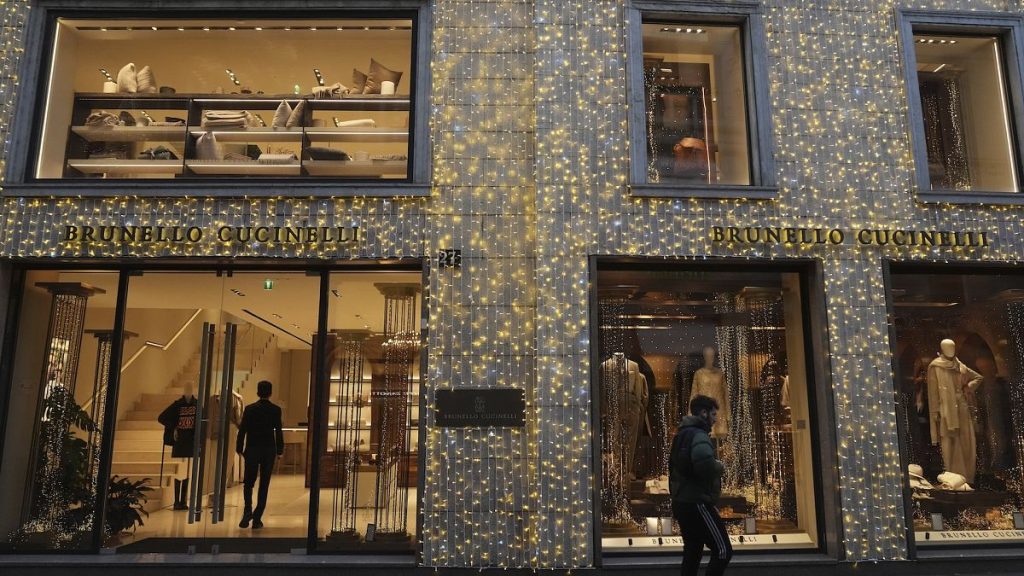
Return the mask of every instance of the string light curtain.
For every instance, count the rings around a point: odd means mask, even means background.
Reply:
[[[369,411],[363,388],[364,363],[363,344],[369,334],[364,331],[339,331],[334,332],[330,340],[332,363],[330,370],[332,387],[336,386],[329,419],[334,436],[330,439],[334,452],[335,464],[334,475],[331,479],[332,491],[332,521],[329,539],[347,538],[357,540],[356,511],[355,497],[358,489],[358,479],[357,468],[360,462],[361,443],[364,418]]]

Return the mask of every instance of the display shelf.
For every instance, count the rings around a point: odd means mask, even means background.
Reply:
[[[375,127],[313,127],[306,129],[306,133],[310,140],[316,142],[356,142],[375,143],[398,142],[408,142],[408,129]]]
[[[182,174],[183,164],[181,160],[127,160],[105,159],[74,159],[68,161],[68,166],[85,174],[157,174],[178,175]]]
[[[76,126],[70,127],[73,133],[90,142],[133,142],[156,141],[173,141],[180,142],[184,140],[185,134],[185,125],[179,126],[124,126],[108,127]]]
[[[190,135],[197,138],[206,134],[211,131],[218,142],[293,142],[297,143],[301,142],[303,129],[299,127],[291,128],[282,128],[260,127],[258,128],[234,129],[215,129],[193,128],[189,129]]]
[[[222,162],[196,161],[192,160],[185,163],[192,172],[203,175],[230,175],[253,176],[292,176],[299,175],[301,167],[298,162],[287,164],[261,164],[257,162]]]
[[[303,165],[310,175],[321,176],[375,177],[392,176],[405,176],[408,171],[406,161],[324,161],[306,160]]]

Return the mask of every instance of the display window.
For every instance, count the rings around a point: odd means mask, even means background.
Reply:
[[[1021,472],[1024,455],[1024,388],[1020,383],[1024,348],[1024,275],[998,272],[946,273],[936,269],[904,268],[894,265],[890,275],[894,360],[907,487],[916,545],[922,547],[938,545],[1024,542],[1024,477]]]
[[[34,176],[39,179],[325,178],[360,181],[411,180],[415,70],[413,16],[400,14],[393,18],[262,20],[133,20],[57,19]]]
[[[646,161],[646,182],[650,184],[715,185],[752,185],[749,127],[747,117],[746,66],[743,49],[743,32],[741,26],[710,24],[691,21],[643,21],[642,28]]]
[[[767,550],[818,547],[813,431],[812,378],[807,369],[809,356],[801,273],[645,269],[610,265],[597,268],[597,306],[598,362],[594,372],[599,411],[601,536],[603,552],[651,553],[681,550],[680,528],[673,518],[669,479],[669,449],[691,399],[698,394],[716,399],[721,411],[709,434],[724,468],[717,505],[736,550]]]
[[[88,551],[102,548],[127,553],[286,553],[295,549],[334,553],[412,553],[416,550],[420,485],[420,408],[422,273],[417,266],[339,270],[227,270],[219,269],[103,271],[35,269],[24,274],[15,349],[0,480],[0,551]]]
[[[1011,127],[1002,43],[998,36],[955,36],[921,33],[913,36],[914,47],[917,58],[916,72],[927,157],[928,177],[933,190],[976,190],[1017,192],[1019,179],[1014,152],[1014,134]]]

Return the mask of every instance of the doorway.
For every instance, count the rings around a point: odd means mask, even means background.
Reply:
[[[416,264],[356,266],[341,269],[25,270],[20,281],[22,299],[9,369],[17,396],[8,415],[0,480],[5,508],[22,511],[0,522],[12,535],[0,548],[16,550],[95,550],[100,547],[128,553],[290,552],[297,549],[337,552],[413,553],[417,541],[419,490],[421,483],[422,268]],[[282,453],[275,459],[260,528],[240,526],[245,506],[245,459],[236,453],[245,408],[259,401],[257,392],[263,380],[271,385],[270,401],[281,409],[281,442],[271,433],[268,442]],[[252,506],[259,504],[258,482],[252,494]]]

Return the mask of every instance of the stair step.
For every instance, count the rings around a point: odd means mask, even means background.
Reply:
[[[154,419],[153,421],[145,420],[135,420],[119,421],[116,426],[117,431],[125,431],[152,430],[163,431],[163,426]]]
[[[127,421],[131,420],[136,421],[156,421],[161,412],[166,408],[166,406],[159,408],[142,408],[137,404],[133,410],[125,414],[120,421]]]
[[[153,474],[116,474],[121,478],[126,478],[133,482],[147,479],[147,485],[157,490],[161,485],[160,481],[161,477],[155,473]],[[165,474],[162,477],[163,481],[162,486],[166,487],[174,485],[173,484],[174,475],[168,474],[165,470]]]
[[[160,448],[147,450],[133,450],[126,447],[115,445],[115,452],[113,458],[113,463],[126,462],[160,462],[162,454]],[[163,454],[164,462],[170,460],[170,449]]]
[[[116,474],[126,476],[141,476],[139,477],[151,476],[155,477],[160,474],[161,466],[159,462],[113,462],[111,466],[111,474]],[[163,472],[164,476],[177,474],[183,463],[176,459],[176,460],[165,461],[163,465]]]

